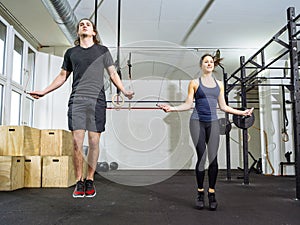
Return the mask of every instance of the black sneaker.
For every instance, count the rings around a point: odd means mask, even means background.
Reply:
[[[198,191],[198,195],[196,199],[196,208],[200,210],[203,209],[205,204],[204,199],[204,191]]]
[[[77,182],[73,193],[73,197],[76,198],[83,198],[85,195],[84,186],[84,182],[80,180],[80,181]]]
[[[209,209],[214,211],[215,210],[217,209],[218,204],[215,197],[215,193],[212,193],[208,192],[209,207]]]
[[[96,195],[96,191],[95,187],[94,182],[93,180],[85,180],[85,197],[94,197]]]

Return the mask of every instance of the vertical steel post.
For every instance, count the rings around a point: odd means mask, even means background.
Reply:
[[[96,29],[97,27],[97,17],[98,11],[97,13],[98,9],[97,11],[98,5],[98,0],[95,0],[95,6],[94,4],[95,9],[94,16],[94,22]]]
[[[227,180],[231,180],[231,154],[230,145],[230,132],[229,132],[227,133],[226,134],[226,158],[227,176]],[[223,73],[224,93],[224,97],[227,105],[228,103],[228,94],[227,90],[228,86],[228,80],[227,82],[228,77],[226,72],[225,72],[223,67],[220,67],[223,69]],[[229,117],[228,113],[225,113],[225,117],[227,121],[229,121]]]
[[[122,77],[120,65],[120,39],[121,33],[120,35],[121,29],[121,0],[118,0],[118,15],[117,22],[118,20],[117,25],[117,58],[116,63],[117,71],[119,75],[120,79],[122,79]],[[117,94],[120,95],[120,91],[121,92],[117,87]]]
[[[117,65],[119,68],[120,56],[120,38],[121,34],[120,36],[121,28],[121,0],[118,0],[118,10],[117,25],[117,59],[118,65]]]
[[[297,53],[298,51],[297,47],[296,22],[292,20],[295,18],[295,8],[291,7],[287,9],[288,29],[289,38],[290,52],[290,57],[291,77],[291,81],[293,89],[292,89],[291,93],[292,107],[293,123],[294,137],[295,159],[296,186],[296,198],[300,200],[300,165],[299,167],[300,159],[300,90],[299,75],[299,71],[298,67],[299,65],[299,61]]]
[[[244,184],[249,184],[249,178],[248,159],[248,132],[247,128],[243,128],[242,130],[243,148],[243,157],[244,175]],[[245,108],[247,107],[246,90],[245,80],[246,76],[246,70],[245,66],[243,66],[245,62],[245,57],[243,56],[240,57],[241,73],[241,93],[242,107]]]

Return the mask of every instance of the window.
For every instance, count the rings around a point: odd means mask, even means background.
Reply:
[[[5,25],[0,21],[0,74],[4,74],[4,70],[5,56],[6,39],[6,37],[7,29]]]
[[[24,101],[23,114],[22,124],[20,125],[23,125],[32,126],[33,120],[32,115],[33,117],[33,100],[31,98],[25,97]]]
[[[24,44],[22,40],[15,35],[14,43],[13,60],[13,67],[12,80],[18,83],[19,84],[21,84],[22,70],[23,52],[23,44]]]
[[[35,52],[30,48],[28,48],[27,60],[27,64],[24,76],[24,80],[23,85],[25,91],[33,90],[34,80],[35,62]]]
[[[14,91],[12,91],[11,94],[11,104],[10,121],[10,125],[20,125],[20,118],[21,100],[21,94]]]
[[[15,30],[13,26],[12,26],[0,16],[0,125],[24,125],[33,126],[33,117],[34,101],[30,96],[24,93],[24,90],[30,91],[34,89],[35,70],[36,50]]]

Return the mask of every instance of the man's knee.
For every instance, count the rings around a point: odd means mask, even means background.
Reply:
[[[89,134],[89,147],[92,148],[99,146],[100,136],[100,134],[98,133],[91,133],[93,134]]]

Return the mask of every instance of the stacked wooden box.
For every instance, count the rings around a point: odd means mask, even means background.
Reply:
[[[63,130],[41,130],[41,156],[43,156],[42,184],[42,187],[67,187],[71,186],[75,184],[75,178],[73,162],[72,153],[73,155],[73,145],[72,136],[70,132]]]
[[[33,156],[39,156],[40,150],[40,130],[32,128],[25,126],[0,126],[0,180],[0,189],[1,191],[5,190],[6,191],[19,189],[27,186],[31,179],[32,172],[28,171],[27,163],[28,157]],[[40,179],[34,182],[37,182],[40,184]],[[34,174],[39,172],[34,170]],[[36,167],[40,168],[41,164]]]
[[[10,191],[25,187],[27,188],[38,187],[68,187],[75,184],[74,168],[72,159],[73,147],[72,136],[70,132],[63,130],[41,130],[25,126],[0,126],[0,191]]]

